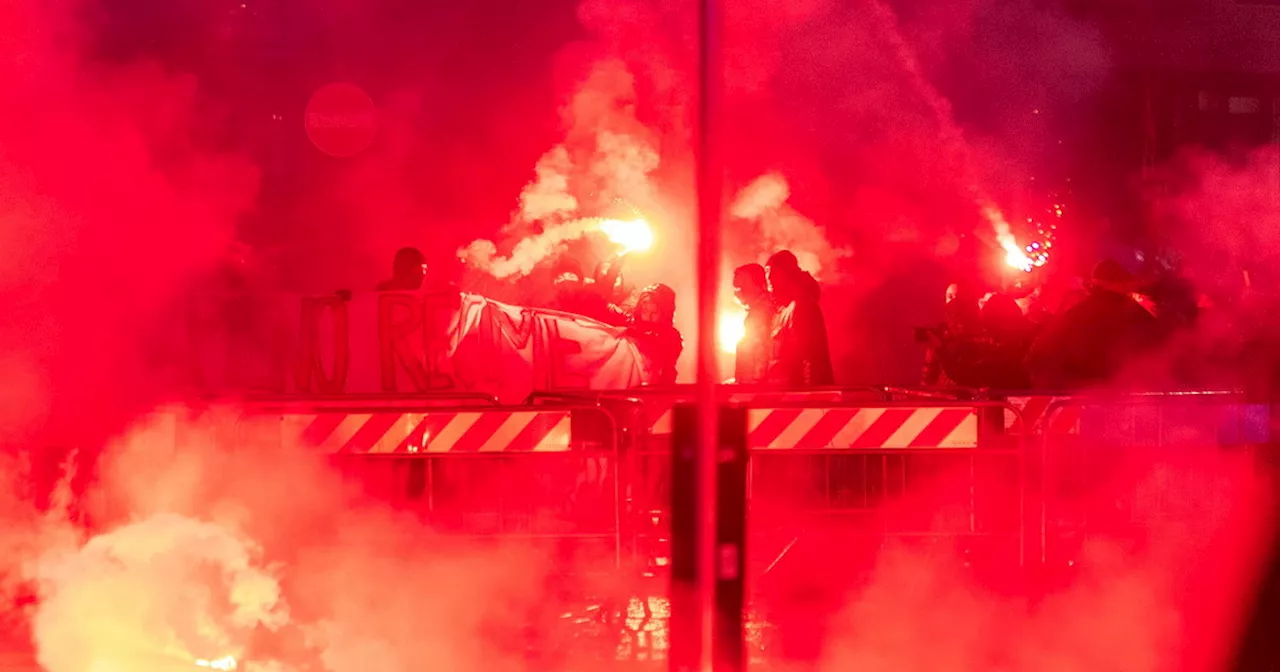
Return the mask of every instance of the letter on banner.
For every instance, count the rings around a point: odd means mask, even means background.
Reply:
[[[452,333],[458,320],[459,304],[459,295],[454,292],[434,292],[423,295],[424,320],[423,325],[423,340],[427,385],[428,389],[450,389],[456,386],[450,354]]]
[[[549,388],[590,388],[591,377],[575,367],[576,360],[582,356],[583,344],[571,335],[566,337],[565,332],[572,333],[572,328],[578,326],[568,321],[550,317],[547,321],[548,330],[549,378]],[[562,331],[562,324],[570,328]]]
[[[381,386],[384,393],[401,391],[397,382],[397,369],[403,369],[409,379],[409,385],[412,391],[426,391],[428,377],[425,365],[425,356],[419,356],[416,345],[422,341],[417,338],[423,326],[423,302],[418,295],[406,293],[383,293],[378,298],[378,334]]]
[[[299,392],[306,393],[336,394],[344,392],[349,366],[349,319],[346,301],[336,296],[316,298],[304,298],[302,302],[300,359],[296,371],[296,381]],[[326,312],[331,318],[331,339],[328,343],[331,349],[332,375],[326,373],[324,362],[324,341],[321,337],[321,322]]]

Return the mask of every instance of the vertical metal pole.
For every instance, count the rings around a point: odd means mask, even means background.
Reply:
[[[709,530],[701,525],[703,499],[698,409],[696,405],[680,404],[673,409],[673,440],[670,523],[671,527],[670,646],[670,669],[674,672],[696,672],[701,669],[703,654],[702,628],[703,604],[701,600],[702,577],[700,552]]]
[[[717,567],[715,605],[716,611],[713,643],[716,672],[744,672],[747,664],[744,625],[744,612],[746,605],[745,560],[746,556],[748,455],[747,444],[747,410],[741,407],[721,407],[720,412],[720,437],[717,476]]]
[[[697,401],[698,419],[700,524],[702,531],[698,552],[699,595],[701,608],[701,670],[712,670],[716,563],[716,501],[717,451],[719,431],[717,389],[719,378],[716,338],[717,310],[720,283],[723,170],[720,141],[720,112],[723,79],[722,56],[722,0],[699,0],[699,75],[698,140],[696,156],[699,222],[698,269],[699,296]]]

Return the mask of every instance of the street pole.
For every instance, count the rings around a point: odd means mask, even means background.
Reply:
[[[717,618],[717,605],[733,607],[732,588],[742,586],[738,562],[727,562],[730,585],[717,590],[719,575],[718,548],[722,546],[741,553],[741,543],[717,541],[719,536],[735,537],[741,523],[722,530],[717,524],[717,479],[738,474],[734,468],[722,475],[719,470],[721,437],[718,391],[717,311],[720,285],[723,160],[721,156],[719,115],[722,93],[721,36],[721,0],[699,0],[699,92],[695,156],[699,230],[697,262],[698,302],[696,399],[693,405],[679,405],[674,409],[672,478],[671,629],[670,669],[674,672],[713,672],[719,659],[721,669],[739,662],[742,656],[715,650],[717,624],[721,633],[732,627],[727,618]],[[725,493],[737,500],[737,488],[730,486]],[[741,433],[745,437],[745,418]]]
[[[698,141],[696,157],[699,222],[698,275],[699,294],[697,404],[698,413],[699,521],[703,534],[699,535],[698,576],[700,613],[701,670],[713,670],[713,637],[715,617],[717,564],[716,517],[719,427],[717,387],[720,382],[716,336],[721,267],[721,234],[724,172],[720,141],[721,126],[720,109],[723,94],[722,33],[723,10],[721,0],[699,0],[699,70]]]

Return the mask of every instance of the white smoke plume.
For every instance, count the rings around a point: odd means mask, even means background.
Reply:
[[[481,239],[472,242],[460,252],[460,259],[474,267],[484,269],[495,278],[502,279],[527,276],[544,260],[561,251],[567,242],[579,239],[599,228],[600,218],[582,218],[545,226],[541,232],[519,239],[508,255],[500,255],[496,244],[489,240]]]
[[[196,666],[198,661],[242,660],[250,633],[259,626],[274,630],[288,622],[279,584],[269,570],[257,564],[260,549],[215,524],[166,513],[94,537],[78,548],[48,551],[36,562],[35,577],[39,583],[40,605],[32,624],[40,664],[50,672],[82,672],[96,670],[154,670]]]
[[[578,210],[578,201],[569,191],[569,174],[573,167],[572,161],[566,148],[560,145],[547,152],[539,161],[535,169],[536,177],[534,181],[526,186],[520,196],[520,221],[533,222],[553,219]]]
[[[279,445],[279,417],[249,420],[226,408],[195,415],[180,411],[137,424],[104,452],[99,486],[79,502],[96,522],[90,535],[46,534],[43,528],[62,529],[61,525],[13,516],[6,523],[25,523],[12,558],[32,558],[26,576],[37,584],[39,600],[30,616],[39,662],[50,672],[161,672],[196,669],[201,659],[214,668],[234,658],[238,669],[262,671],[324,669],[332,671],[449,669],[470,672],[514,670],[524,651],[520,633],[546,598],[547,564],[543,555],[515,542],[493,542],[487,546],[437,534],[413,519],[411,501],[393,509],[391,481],[369,481],[370,461],[346,478],[309,448]],[[376,499],[353,485],[370,486]],[[493,493],[474,483],[484,497]]]
[[[500,279],[526,276],[541,262],[562,251],[566,242],[584,237],[602,217],[611,215],[620,202],[644,216],[656,212],[658,200],[652,176],[661,164],[656,135],[636,118],[636,82],[624,63],[609,58],[595,63],[562,111],[567,132],[564,141],[548,150],[535,166],[535,178],[520,193],[518,209],[503,230],[503,241],[476,240],[458,252],[463,261]],[[500,249],[511,250],[502,255]]]
[[[740,237],[744,241],[752,241],[755,256],[762,260],[775,251],[789,249],[795,254],[802,268],[825,280],[833,279],[838,260],[851,254],[848,250],[838,249],[828,241],[822,228],[789,205],[790,187],[785,177],[777,172],[760,176],[739,191],[730,206],[730,215],[733,219],[744,220],[755,225],[754,235]]]

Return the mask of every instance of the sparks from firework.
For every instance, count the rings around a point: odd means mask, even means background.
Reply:
[[[746,311],[740,307],[735,306],[721,309],[718,321],[717,340],[722,351],[728,354],[735,354],[738,345],[745,336],[745,325]]]
[[[1048,264],[1057,227],[1056,221],[1062,219],[1065,208],[1061,203],[1055,203],[1048,210],[1047,225],[1033,217],[1027,217],[1028,226],[1036,229],[1039,238],[1028,244],[1020,245],[1003,215],[996,207],[990,206],[984,207],[984,214],[992,223],[996,233],[997,240],[1005,254],[1005,264],[1011,268],[1029,273]]]
[[[963,179],[977,206],[990,224],[1005,255],[1005,265],[1027,273],[1047,263],[1051,235],[1041,231],[1043,237],[1040,242],[1029,245],[1020,245],[1003,213],[994,203],[981,183],[975,167],[971,149],[960,126],[954,120],[950,104],[929,81],[914,50],[903,36],[896,13],[889,4],[880,0],[873,0],[869,5],[875,19],[880,22],[881,33],[888,39],[891,50],[898,58],[917,93],[933,114],[939,130],[939,146],[961,161]],[[1061,206],[1055,205],[1057,219],[1062,217]]]

